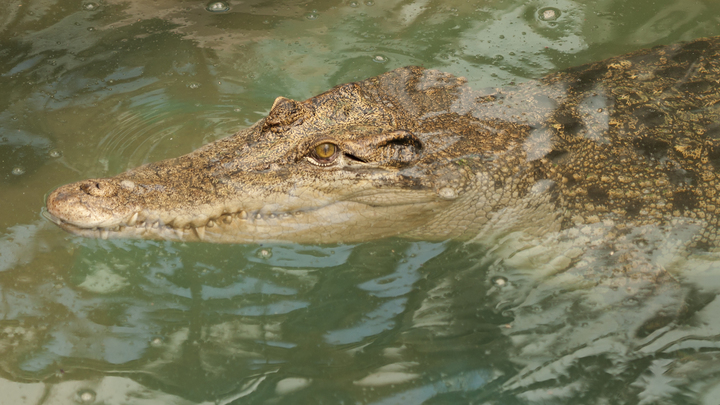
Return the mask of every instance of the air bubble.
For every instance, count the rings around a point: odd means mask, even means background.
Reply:
[[[99,4],[90,2],[82,5],[82,8],[87,11],[94,11],[98,9],[98,5]]]
[[[544,8],[539,10],[538,14],[540,19],[546,21],[553,21],[558,19],[561,13],[559,9],[553,8]]]
[[[496,276],[491,279],[492,284],[496,285],[494,286],[502,287],[506,286],[508,283],[508,279],[504,277],[500,276]]]
[[[58,158],[62,156],[62,152],[61,151],[57,149],[54,149],[48,152],[49,156],[53,158]]]
[[[359,5],[359,3],[355,1],[353,1],[349,3],[350,7],[357,8]]]
[[[159,347],[163,345],[164,341],[162,337],[155,337],[150,341],[150,345],[153,347]]]
[[[305,17],[310,20],[314,20],[318,18],[319,15],[317,13],[313,12],[311,12]]]
[[[209,3],[208,3],[206,7],[206,10],[210,12],[216,13],[220,13],[228,11],[230,9],[229,4],[223,1],[213,1]]]
[[[94,391],[90,390],[82,390],[77,393],[79,401],[82,403],[90,403],[96,400],[96,394]]]
[[[257,257],[261,258],[262,259],[268,259],[272,257],[272,250],[268,248],[269,249],[262,249],[257,252]]]
[[[379,63],[384,63],[388,61],[388,60],[389,59],[384,56],[380,55],[376,55],[373,57],[373,61]]]
[[[374,1],[367,1],[364,3],[368,6],[372,6],[374,5]]]
[[[22,166],[17,166],[12,169],[12,174],[17,176],[22,175],[26,172],[25,168],[21,167]]]
[[[191,89],[196,89],[200,87],[200,84],[198,83],[192,82],[194,83],[188,83],[186,86]]]

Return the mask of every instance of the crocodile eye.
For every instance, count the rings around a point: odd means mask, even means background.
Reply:
[[[338,154],[338,147],[334,144],[329,142],[325,142],[315,146],[312,151],[311,155],[313,163],[323,166],[329,165],[337,158]]]
[[[315,149],[315,153],[318,158],[325,160],[329,159],[335,154],[336,150],[336,145],[327,142],[316,146]]]

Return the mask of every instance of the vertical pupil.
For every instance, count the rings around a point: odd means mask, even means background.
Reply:
[[[317,153],[320,158],[328,158],[334,154],[334,145],[330,143],[326,143],[319,145],[316,149]]]

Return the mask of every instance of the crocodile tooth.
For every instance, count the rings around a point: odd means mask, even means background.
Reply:
[[[137,227],[141,228],[145,227],[146,223],[143,221],[141,221],[136,224]]]
[[[155,229],[157,229],[159,226],[159,221],[155,221],[157,222],[152,223],[151,227]]]
[[[262,219],[262,215],[259,213],[257,214],[256,214],[255,218],[258,219]]]
[[[233,219],[232,215],[224,214],[221,217],[222,221],[226,224],[231,224]]]
[[[238,215],[240,219],[242,219],[244,220],[248,218],[248,214],[244,211],[240,211]]]
[[[129,226],[133,226],[136,225],[139,213],[137,212],[135,212],[130,218],[127,222],[128,227]]]
[[[216,223],[212,220],[209,220],[206,225],[206,226],[210,228],[214,226],[215,224]]]
[[[103,240],[107,240],[109,236],[109,230],[105,229],[101,229],[100,232],[101,237]]]
[[[193,229],[195,232],[197,236],[201,241],[204,240],[206,228],[203,226],[201,227],[194,227]]]
[[[174,231],[177,236],[180,240],[182,240],[184,235],[184,230],[181,228],[174,228]]]
[[[275,218],[275,214],[272,213],[267,216],[272,219],[273,218]]]

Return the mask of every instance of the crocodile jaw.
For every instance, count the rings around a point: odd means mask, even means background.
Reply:
[[[434,211],[448,204],[432,192],[360,188],[345,199],[330,196],[309,187],[300,187],[305,191],[255,189],[251,191],[242,191],[242,182],[236,181],[230,189],[239,190],[232,196],[211,195],[184,199],[169,198],[173,193],[173,183],[166,178],[163,186],[140,183],[148,167],[141,167],[114,178],[87,180],[62,186],[48,196],[45,217],[70,233],[93,238],[132,238],[223,243],[252,243],[264,241],[307,243],[350,243],[402,234],[424,224]],[[393,200],[382,203],[390,194]],[[174,164],[172,160],[160,164]]]
[[[155,239],[177,241],[198,241],[220,243],[292,242],[297,243],[353,243],[385,236],[393,236],[407,232],[406,227],[398,228],[396,218],[407,214],[407,207],[399,206],[381,210],[373,210],[374,215],[369,216],[363,204],[349,202],[336,204],[314,211],[297,211],[292,213],[248,215],[245,211],[233,214],[224,214],[217,218],[208,220],[204,226],[192,226],[176,227],[156,221],[142,221],[133,226],[121,224],[111,227],[81,227],[62,220],[48,211],[44,212],[45,217],[66,231],[80,236],[105,239],[114,238]],[[415,219],[412,224],[419,225],[420,215],[413,215]],[[349,213],[364,211],[364,215],[354,215]],[[343,232],[348,229],[353,229],[353,232]]]
[[[152,219],[128,221],[106,226],[79,226],[64,220],[52,213],[50,209],[43,212],[44,216],[66,231],[80,236],[105,239],[113,238],[155,239],[177,241],[198,241],[220,243],[292,242],[299,243],[353,243],[383,237],[398,235],[407,232],[413,227],[422,225],[428,214],[427,210],[431,207],[440,208],[441,204],[403,205],[379,208],[375,206],[370,212],[365,204],[350,202],[341,202],[313,210],[262,214],[258,212],[248,214],[245,210],[207,218],[204,225],[194,225],[176,226]],[[405,218],[404,226],[398,227],[397,218]],[[417,208],[417,212],[409,214],[413,208]],[[353,229],[352,233],[346,230]]]

